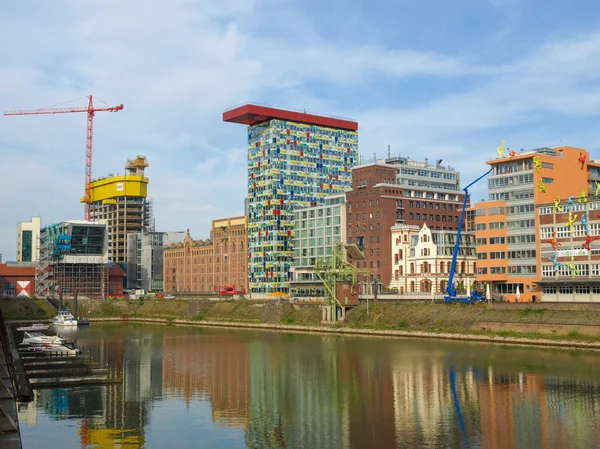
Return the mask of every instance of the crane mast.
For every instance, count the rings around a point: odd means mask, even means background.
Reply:
[[[62,114],[67,113],[87,113],[86,138],[85,175],[85,195],[83,199],[84,205],[84,216],[85,220],[90,220],[91,189],[92,171],[93,126],[93,119],[96,112],[116,112],[123,109],[123,104],[116,106],[109,106],[101,108],[95,108],[93,104],[93,95],[88,95],[88,107],[54,108],[43,108],[31,110],[20,110],[4,111],[4,116],[31,115]]]
[[[447,282],[446,290],[449,295],[444,298],[446,302],[452,302],[456,300],[456,290],[453,285],[453,280],[456,269],[457,258],[459,251],[461,235],[463,227],[465,214],[466,214],[466,207],[468,199],[468,189],[473,185],[492,172],[493,168],[490,168],[487,172],[472,182],[463,189],[465,193],[463,201],[463,205],[458,228],[456,239],[453,252],[451,267],[449,273],[448,284]],[[467,298],[468,301],[471,298]]]

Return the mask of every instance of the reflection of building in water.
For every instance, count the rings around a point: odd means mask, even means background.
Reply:
[[[117,447],[124,445],[128,447],[144,447],[144,430],[148,423],[148,411],[151,400],[162,396],[162,335],[157,338],[155,334],[136,328],[118,328],[105,331],[106,338],[86,340],[82,338],[78,338],[78,345],[97,362],[102,366],[108,365],[114,368],[113,376],[122,378],[124,383],[101,387],[103,404],[101,416],[84,415],[90,418],[83,420],[79,431],[82,444],[96,445],[100,448]]]
[[[30,402],[20,403],[17,404],[17,412],[18,420],[19,424],[36,425],[37,423],[37,395],[33,395],[33,401]]]
[[[248,398],[249,404],[248,431],[246,435],[246,444],[251,449],[292,448],[348,448],[346,430],[347,426],[345,406],[343,396],[345,391],[339,384],[337,353],[328,349],[328,343],[325,338],[319,343],[312,344],[304,340],[296,345],[287,341],[282,344],[275,342],[269,344],[259,341],[249,345],[250,361],[248,383],[249,387]]]
[[[438,363],[423,359],[417,358],[414,363],[401,362],[393,364],[394,409],[396,434],[397,440],[406,444],[410,443],[416,447],[424,445],[424,442],[432,442],[443,428],[442,423],[452,419],[451,393],[447,378],[447,371],[442,363]]]
[[[248,407],[248,357],[246,347],[234,337],[225,335],[210,335],[212,336],[165,337],[163,345],[163,363],[162,372],[164,390],[184,396],[188,405],[194,394],[207,395],[212,404],[212,416],[214,422],[224,425],[229,425],[245,429],[247,425]]]

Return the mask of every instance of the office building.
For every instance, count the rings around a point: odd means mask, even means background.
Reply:
[[[147,292],[159,292],[163,290],[163,256],[164,246],[173,243],[183,242],[186,233],[176,233],[154,232],[149,231],[138,233],[129,233],[127,236],[127,289],[142,289]]]
[[[31,217],[30,221],[26,222],[21,222],[17,224],[16,251],[16,262],[37,262],[39,258],[39,244],[41,221],[41,217]]]
[[[298,209],[294,212],[294,258],[292,270],[292,281],[290,285],[290,292],[291,296],[308,297],[324,297],[324,286],[313,269],[317,259],[329,260],[336,245],[340,242],[346,243],[346,231],[345,194],[338,194],[325,197],[323,205],[313,207]]]
[[[92,181],[90,189],[90,213],[91,221],[103,220],[107,223],[108,231],[108,256],[110,261],[125,266],[127,259],[126,253],[127,247],[127,234],[153,230],[152,204],[147,198],[147,187],[149,180],[144,175],[144,169],[149,165],[145,156],[138,156],[134,159],[126,162],[124,175],[112,175]]]
[[[539,260],[541,239],[539,234],[540,216],[536,210],[536,206],[579,196],[582,192],[587,195],[592,180],[589,170],[599,168],[600,164],[589,162],[589,154],[586,150],[565,146],[554,148],[540,148],[524,152],[514,153],[509,157],[502,157],[486,162],[493,170],[488,179],[489,201],[478,203],[467,212],[467,228],[475,232],[477,252],[477,281],[490,284],[492,296],[500,300],[525,302],[538,301],[542,298],[539,286],[541,272]]]
[[[558,203],[550,203],[539,206],[536,211],[539,218],[540,253],[538,257],[540,269],[540,282],[543,302],[600,302],[600,240],[600,213],[600,197],[597,196],[586,201],[577,199],[570,203],[567,198]]]
[[[223,113],[224,121],[248,125],[248,200],[247,204],[248,228],[248,265],[250,292],[254,294],[288,294],[294,253],[294,209],[324,205],[326,196],[344,192],[351,184],[352,167],[357,163],[358,147],[358,124],[353,121],[249,104]]]
[[[404,224],[421,226],[425,223],[433,230],[454,230],[458,228],[464,193],[458,189],[459,175],[453,170],[435,166],[431,167],[426,163],[419,164],[411,160],[411,165],[398,163],[397,158],[388,159],[365,164],[354,168],[352,179],[352,190],[346,193],[347,231],[347,242],[358,246],[365,255],[365,260],[354,262],[358,268],[369,270],[369,274],[360,275],[359,289],[360,293],[371,293],[376,289],[380,293],[389,286],[392,279],[392,245],[390,229],[397,224]],[[416,166],[414,175],[409,175],[418,180],[423,175],[419,185],[408,184],[403,178],[402,169],[409,167]],[[438,179],[432,172],[452,174],[452,178],[443,189],[431,179]]]
[[[109,264],[107,242],[107,227],[105,222],[91,222],[83,220],[72,220],[51,225],[43,228],[40,233],[40,260],[35,275],[35,281],[36,295],[42,297],[55,297],[62,293],[64,298],[71,298],[76,294],[81,298],[103,299],[108,296],[122,296],[122,284],[125,273],[118,265]]]
[[[397,224],[391,228],[392,250],[392,267],[393,277],[389,286],[391,291],[401,293],[413,292],[430,293],[445,293],[451,268],[453,253],[458,231],[440,230],[433,230],[424,223],[421,227],[414,225]],[[474,285],[476,269],[475,244],[474,232],[462,232],[455,270],[455,286],[459,292],[466,291],[467,287]]]
[[[247,273],[247,224],[246,217],[231,217],[212,221],[211,239],[203,240],[193,240],[188,230],[182,242],[170,244],[164,248],[163,257],[163,285],[165,293],[218,293],[223,290],[230,290],[247,293],[248,278]]]

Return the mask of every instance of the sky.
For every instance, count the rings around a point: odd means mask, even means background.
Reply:
[[[551,0],[386,0],[359,1],[355,0],[169,0],[105,0],[101,2],[21,0],[0,5],[0,110],[27,109],[60,105],[86,105],[86,94],[112,105],[125,104],[118,113],[97,113],[94,124],[93,177],[122,173],[126,160],[142,154],[148,157],[149,197],[153,199],[157,231],[189,230],[194,238],[207,239],[212,219],[243,214],[247,182],[245,126],[222,122],[222,112],[249,101],[352,118],[359,122],[359,149],[365,160],[390,153],[430,161],[442,159],[460,171],[463,186],[486,171],[485,161],[494,157],[503,138],[512,150],[569,145],[590,150],[593,159],[600,158],[600,3],[589,0],[574,2]],[[43,225],[83,217],[85,145],[85,114],[0,117],[0,158],[2,170],[0,196],[0,252],[5,260],[15,260],[16,223],[40,214]],[[487,197],[487,186],[482,181],[471,189],[473,203]]]

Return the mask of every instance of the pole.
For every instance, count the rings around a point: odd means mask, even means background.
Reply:
[[[62,289],[60,289],[59,294],[59,311],[63,310],[63,293]]]
[[[74,315],[75,319],[78,319],[78,291],[75,291],[74,294]]]

